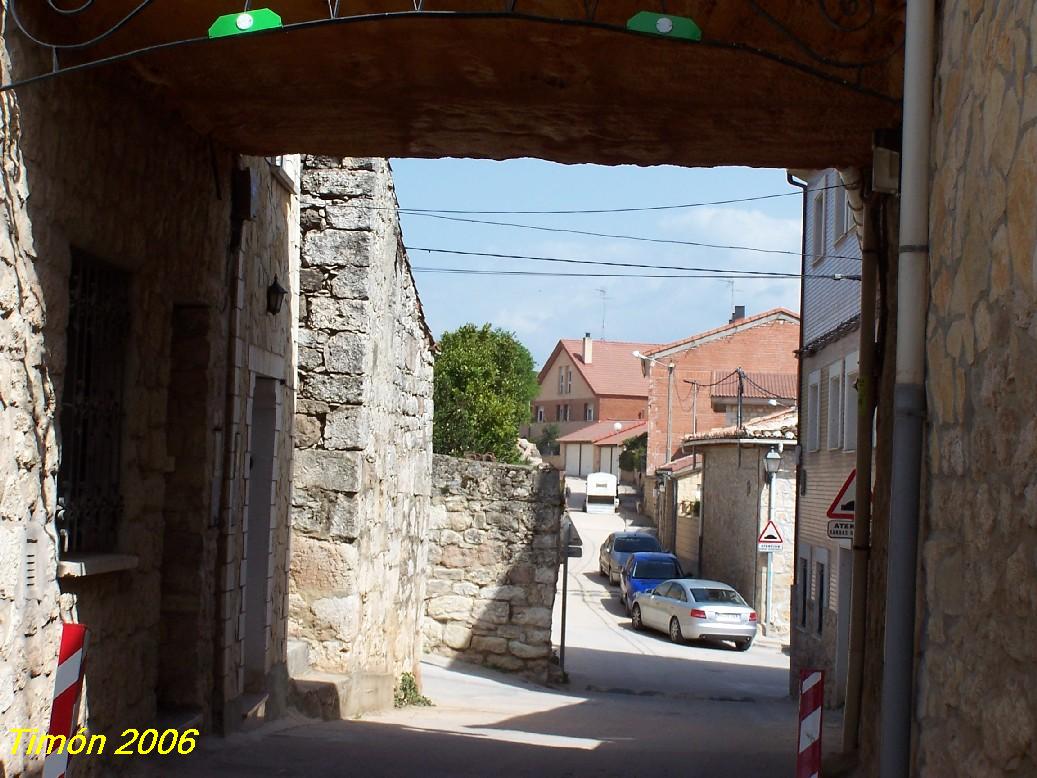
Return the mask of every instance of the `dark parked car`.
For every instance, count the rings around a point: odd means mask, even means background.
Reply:
[[[619,575],[629,555],[634,552],[645,551],[662,551],[661,547],[657,539],[651,535],[639,532],[616,532],[609,535],[601,547],[599,554],[599,570],[603,576],[607,576],[612,584],[619,583]]]
[[[683,573],[678,560],[673,554],[658,552],[635,552],[629,556],[621,572],[620,579],[620,596],[628,615],[636,593],[653,588],[664,581],[682,577]]]

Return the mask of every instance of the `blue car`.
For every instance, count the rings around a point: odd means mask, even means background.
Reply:
[[[673,554],[661,552],[635,552],[630,555],[623,566],[620,576],[620,597],[628,614],[632,606],[635,594],[653,588],[663,582],[672,579],[682,578],[683,574],[677,557]]]

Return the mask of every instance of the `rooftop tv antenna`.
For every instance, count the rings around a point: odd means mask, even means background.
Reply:
[[[603,287],[600,287],[595,289],[601,296],[602,308],[601,339],[605,340],[606,324],[606,302],[610,299],[607,295],[607,289]]]

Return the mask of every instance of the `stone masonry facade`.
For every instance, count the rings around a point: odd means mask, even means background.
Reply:
[[[307,644],[312,670],[352,677],[375,697],[368,707],[391,705],[392,686],[402,672],[418,672],[431,488],[432,346],[401,239],[392,178],[387,160],[305,157],[302,179],[302,229],[301,306],[298,335],[299,397],[297,402],[292,530],[290,633]]]
[[[89,628],[88,675],[79,715],[90,732],[112,736],[171,710],[190,710],[206,732],[239,726],[246,692],[269,694],[271,711],[282,698],[284,669],[291,413],[294,369],[291,343],[292,299],[277,317],[266,312],[266,288],[276,274],[288,288],[295,288],[298,217],[296,196],[265,159],[235,156],[194,131],[150,86],[121,70],[66,76],[0,97],[0,153],[5,191],[0,239],[0,425],[4,438],[0,466],[0,729],[47,726],[60,621],[78,621]],[[66,390],[74,270],[87,256],[126,277],[124,347],[105,355],[122,361],[121,411],[107,430],[117,443],[118,507],[107,516],[112,530],[85,555],[54,531],[66,495],[59,492],[59,467],[71,455],[61,415],[74,399]],[[0,76],[5,83],[49,67],[49,56],[12,36],[0,42]],[[250,477],[255,386],[268,388],[267,477],[259,486]],[[39,768],[19,754],[0,754],[0,774],[15,775]],[[253,207],[234,213],[233,180],[245,175]],[[249,502],[266,507],[267,524],[249,540]],[[106,774],[103,758],[80,763],[77,775]],[[120,569],[102,573],[92,564],[118,559]],[[258,636],[246,653],[247,631]]]
[[[769,494],[768,477],[762,462],[769,447],[761,445],[743,446],[719,445],[702,446],[704,453],[702,504],[703,540],[701,577],[725,582],[734,587],[760,613],[760,626],[769,635],[787,635],[790,627],[790,592],[793,580],[793,549],[795,502],[795,445],[786,446],[782,453],[780,467],[774,478],[774,521],[783,537],[782,551],[773,554],[772,617],[770,626],[765,623],[765,606],[767,555],[757,552],[757,539],[767,523]]]
[[[938,6],[939,31],[932,140],[931,258],[927,340],[928,440],[921,549],[920,657],[916,691],[917,770],[919,775],[994,777],[1037,774],[1037,622],[1037,432],[1037,395],[1034,391],[1034,366],[1037,362],[1037,19],[1037,5],[1006,0],[948,0]]]
[[[552,615],[560,561],[559,531],[562,508],[558,472],[549,466],[528,467],[471,461],[435,455],[433,473],[433,501],[429,543],[430,576],[427,585],[423,629],[426,652],[523,674],[541,681],[547,680],[552,646]]]

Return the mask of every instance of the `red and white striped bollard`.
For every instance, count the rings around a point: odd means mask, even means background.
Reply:
[[[87,630],[85,625],[66,623],[62,625],[62,633],[58,656],[58,664],[55,676],[55,688],[48,734],[54,736],[60,735],[66,738],[66,748],[47,754],[45,758],[43,778],[64,778],[68,766],[67,739],[71,737],[78,718],[78,705],[83,685]]]
[[[824,670],[800,670],[800,694],[798,752],[795,778],[821,778],[821,731],[824,694]]]

